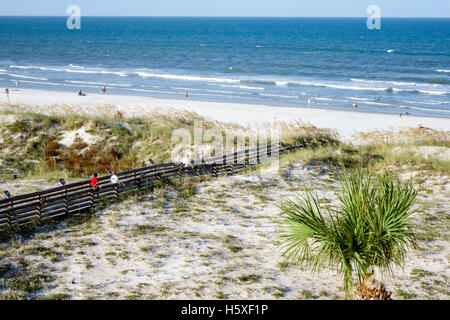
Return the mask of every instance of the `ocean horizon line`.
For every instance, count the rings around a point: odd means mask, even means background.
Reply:
[[[252,19],[319,19],[367,19],[367,16],[181,16],[159,15],[124,15],[126,16],[118,15],[87,15],[83,14],[83,17],[88,18],[201,18],[228,18],[233,19],[237,18]],[[67,15],[1,15],[0,13],[0,18],[67,18]],[[450,19],[450,16],[446,17],[434,17],[410,16],[401,17],[389,16],[383,16],[382,19]]]

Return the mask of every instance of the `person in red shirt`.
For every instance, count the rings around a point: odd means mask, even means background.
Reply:
[[[98,177],[97,173],[94,173],[94,175],[91,180],[91,187],[93,188],[97,185],[98,181],[97,175]]]

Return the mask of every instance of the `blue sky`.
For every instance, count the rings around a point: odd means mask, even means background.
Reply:
[[[382,17],[450,17],[450,0],[318,0],[69,0],[2,0],[0,7],[0,15],[36,15],[66,16],[66,7],[73,4],[80,7],[84,16],[212,16],[265,16],[314,17],[361,17],[366,16],[366,8],[370,5],[378,5],[381,9]]]

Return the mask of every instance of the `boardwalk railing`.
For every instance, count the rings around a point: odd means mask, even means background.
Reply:
[[[99,177],[97,187],[91,188],[89,180],[83,181],[32,193],[15,196],[0,200],[0,229],[14,225],[24,225],[30,223],[39,223],[59,216],[68,215],[95,207],[99,200],[117,199],[121,193],[135,189],[139,190],[161,179],[176,176],[203,176],[208,175],[217,176],[221,174],[232,174],[249,166],[260,163],[279,154],[301,147],[301,145],[287,146],[282,143],[278,143],[240,151],[208,159],[191,161],[190,165],[179,163],[169,163],[159,164],[118,173],[119,184],[110,184],[110,176]]]

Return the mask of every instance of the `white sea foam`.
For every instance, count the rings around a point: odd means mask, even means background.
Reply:
[[[88,69],[81,67],[76,68],[76,70],[72,69],[64,68],[44,67],[36,66],[24,66],[10,65],[10,68],[25,69],[36,69],[44,71],[63,72],[73,73],[94,74],[110,74],[117,75],[123,77],[129,76],[128,75],[128,74],[124,72],[118,71],[111,71],[100,69]]]
[[[232,88],[236,88],[252,90],[266,90],[266,88],[262,87],[256,87],[241,85],[234,85],[216,84],[209,84],[208,82],[208,85],[213,86],[227,87]]]
[[[414,90],[409,89],[391,88],[390,89],[394,92],[415,92],[423,94],[432,95],[446,95],[450,93],[450,92],[444,91],[436,91],[426,90],[422,90],[412,89]]]
[[[9,73],[0,72],[0,74],[7,75],[11,77],[25,79],[35,80],[48,81],[48,79],[46,78],[33,77],[29,76],[13,74]]]
[[[332,99],[333,98],[319,97],[315,97],[311,99],[314,101],[315,100],[323,101],[340,102],[348,102],[348,100]]]
[[[361,101],[371,101],[375,99],[371,98],[373,99],[368,98],[352,97],[347,97],[347,99]]]
[[[116,87],[130,87],[133,85],[128,84],[124,84],[106,83],[97,82],[79,81],[69,80],[65,80],[65,82],[79,84],[87,84],[98,85],[102,85]]]
[[[139,92],[155,93],[172,94],[183,94],[178,92],[162,91],[154,90],[138,89],[133,88],[131,89],[126,89],[129,90]]]
[[[450,73],[450,70],[443,69],[439,69],[435,71],[438,71],[436,72],[445,73]]]
[[[437,87],[442,88],[442,87],[446,88],[447,87],[450,89],[450,87],[446,86],[439,84],[422,83],[410,82],[392,81],[374,80],[358,79],[352,78],[351,80],[352,82],[369,83],[375,83],[399,86],[403,86],[424,87],[432,87],[436,88]]]
[[[77,85],[67,84],[63,83],[45,82],[36,81],[24,80],[20,80],[21,83],[26,83],[37,84],[54,86],[58,86],[73,87],[80,87]],[[98,88],[95,86],[86,86],[86,85],[83,87],[92,88]]]
[[[168,79],[181,80],[198,81],[213,82],[234,83],[239,83],[240,81],[241,80],[222,78],[213,78],[207,77],[189,76],[184,75],[164,74],[159,74],[147,72],[136,72],[135,74],[143,78],[157,78]]]
[[[443,112],[450,113],[450,110],[440,109],[434,109],[424,108],[420,107],[408,106],[409,109],[420,110],[424,111],[437,112]]]
[[[260,96],[275,97],[287,98],[292,99],[297,99],[300,97],[296,96],[289,96],[285,95],[269,94],[259,94]]]

